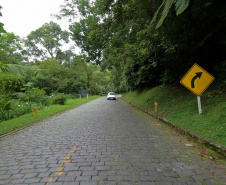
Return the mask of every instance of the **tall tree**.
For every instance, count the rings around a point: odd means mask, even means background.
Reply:
[[[50,57],[53,58],[57,59],[57,54],[58,56],[61,51],[62,53],[62,45],[69,42],[69,34],[67,31],[63,31],[59,25],[58,24],[51,21],[50,23],[46,23],[42,26],[36,30],[31,32],[27,37],[26,41],[25,39],[25,44],[30,52],[34,57],[41,57],[41,59],[45,60]]]
[[[73,39],[83,50],[89,57],[101,64],[102,68],[116,69],[120,71],[123,79],[122,84],[128,89],[132,89],[149,84],[154,85],[162,83],[165,84],[179,84],[179,80],[194,62],[197,62],[211,73],[220,79],[225,78],[225,62],[226,58],[225,51],[226,46],[225,42],[226,4],[223,0],[199,0],[195,1],[185,0],[165,0],[161,1],[153,0],[98,0],[94,1],[88,0],[68,0],[61,12],[60,16],[72,18],[80,13],[81,17],[80,20],[72,23],[70,29],[73,35]],[[114,72],[115,76],[118,73]]]
[[[5,72],[6,71],[8,67],[5,61],[1,61],[0,59],[0,73],[1,71]],[[0,22],[0,38],[2,34],[2,33],[6,33],[6,32],[3,26],[4,26],[4,24]],[[2,15],[1,11],[2,7],[0,5],[0,18]]]
[[[0,37],[2,33],[6,33],[5,29],[4,28],[4,24],[0,22]],[[2,15],[1,11],[2,7],[0,5],[0,18]]]
[[[21,63],[24,59],[23,54],[27,52],[24,49],[23,51],[21,40],[19,36],[14,35],[14,33],[5,33],[1,35],[0,40],[0,60],[4,61],[10,64],[17,64]]]

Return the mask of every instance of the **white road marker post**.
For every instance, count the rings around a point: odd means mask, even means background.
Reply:
[[[203,114],[202,113],[201,103],[201,99],[200,96],[197,96],[198,105],[199,115]]]

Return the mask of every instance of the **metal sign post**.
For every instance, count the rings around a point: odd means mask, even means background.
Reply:
[[[201,99],[200,96],[197,96],[197,100],[198,104],[199,115],[203,114],[202,113],[201,103]]]
[[[192,92],[197,95],[198,106],[199,114],[202,114],[201,103],[201,99],[200,97],[203,93],[213,81],[215,78],[205,70],[197,64],[194,64],[191,68],[181,80],[180,83],[183,85]]]
[[[87,100],[88,98],[89,91],[87,90],[80,90],[79,89],[80,99],[82,94],[87,95]]]

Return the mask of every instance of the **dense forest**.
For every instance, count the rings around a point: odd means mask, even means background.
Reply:
[[[75,42],[89,57],[93,61],[101,65],[102,70],[107,69],[111,70],[116,87],[125,90],[132,90],[147,85],[153,86],[158,84],[173,85],[177,85],[185,73],[194,63],[197,63],[216,77],[215,83],[221,87],[225,87],[226,73],[226,38],[225,34],[226,26],[226,4],[224,0],[164,0],[160,1],[154,0],[97,0],[93,1],[85,0],[66,0],[57,18],[68,18],[71,22],[70,30],[72,38]],[[77,16],[81,17],[79,21],[73,21]]]
[[[0,112],[8,117],[7,112],[13,107],[23,104],[20,102],[12,103],[12,99],[20,99],[25,107],[29,102],[47,104],[45,96],[52,96],[59,93],[76,96],[80,89],[89,89],[91,94],[104,94],[108,91],[124,92],[148,86],[165,85],[179,85],[179,81],[193,64],[197,63],[205,69],[215,77],[214,85],[218,88],[226,88],[226,82],[226,5],[225,0],[165,0],[159,1],[153,0],[65,0],[59,13],[55,17],[70,22],[69,32],[62,30],[60,26],[53,22],[46,23],[36,30],[32,31],[26,38],[22,38],[4,29],[4,24],[0,22],[0,90],[1,100]],[[73,47],[65,51],[62,47],[70,40],[82,51],[80,55],[76,55]]]

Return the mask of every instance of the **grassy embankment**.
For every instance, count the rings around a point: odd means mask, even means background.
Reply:
[[[219,90],[209,87],[204,93],[201,97],[202,108],[203,114],[201,115],[198,114],[198,110],[197,99],[195,95],[186,89],[182,87],[167,87],[159,86],[154,88],[137,91],[130,92],[123,95],[122,99],[140,108],[144,109],[150,113],[166,119],[167,120],[173,123],[191,131],[203,137],[221,145],[226,147],[226,95],[225,91]],[[154,102],[158,103],[157,113],[155,113]]]
[[[23,127],[31,124],[35,122],[40,121],[49,117],[55,114],[59,113],[68,109],[73,108],[77,106],[88,102],[100,97],[101,96],[89,96],[89,98],[84,100],[85,99],[68,99],[65,105],[51,105],[51,106],[41,110],[37,110],[37,118],[34,117],[34,113],[27,114],[11,120],[5,121],[0,123],[0,135]]]

